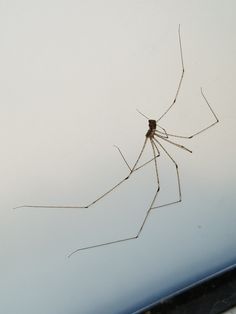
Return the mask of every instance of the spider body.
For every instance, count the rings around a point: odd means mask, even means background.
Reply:
[[[156,120],[148,120],[149,122],[149,129],[147,133],[146,134],[146,138],[153,138],[155,134],[156,130],[156,125],[157,127],[156,122]]]

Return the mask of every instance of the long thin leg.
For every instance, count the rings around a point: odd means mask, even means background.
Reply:
[[[183,149],[191,153],[193,152],[184,146],[174,142],[168,139],[163,136],[161,136],[157,134],[157,137],[161,138],[163,140],[176,146],[179,148]]]
[[[68,257],[69,258],[76,253],[80,251],[96,248],[109,245],[113,244],[127,241],[136,239],[138,237],[134,236],[132,237],[131,237],[119,240],[108,242],[96,245],[85,247],[84,247],[77,249],[69,254]]]
[[[151,162],[155,159],[160,156],[160,153],[158,149],[157,150],[158,155],[157,153],[157,155],[141,165],[139,167],[135,168],[133,172],[134,172],[142,168],[147,165],[147,164]],[[119,147],[114,145],[117,149],[125,163],[130,170],[131,170],[131,168],[128,163],[125,157],[124,156],[124,155]]]
[[[206,97],[203,92],[203,90],[201,87],[200,91],[201,89],[201,93],[205,101],[213,115],[216,120],[216,121],[211,124],[208,126],[195,133],[191,136],[191,138],[202,133],[207,130],[213,126],[217,123],[219,122],[219,120],[212,108]]]
[[[124,156],[124,155],[121,150],[118,146],[114,145],[114,147],[116,147],[120,154],[125,163],[131,172],[131,168],[126,159]]]
[[[99,197],[92,202],[85,206],[80,206],[62,205],[64,206],[58,205],[22,205],[14,208],[30,207],[31,208],[77,208],[79,209],[84,208],[88,208],[106,196],[113,191],[124,182],[129,179],[129,178],[135,170],[136,167],[144,151],[145,147],[147,143],[147,138],[145,138],[145,140],[141,150],[136,161],[130,171],[127,177],[126,177],[120,181],[114,186],[104,193]]]
[[[164,132],[160,132],[161,134],[167,138],[168,138],[168,134],[164,128],[159,125],[156,126],[160,128],[165,132],[163,133]],[[157,131],[158,133],[158,130]]]
[[[68,257],[70,257],[74,254],[80,251],[86,250],[103,246],[105,246],[118,243],[136,239],[138,238],[141,232],[148,217],[160,189],[159,175],[158,174],[156,156],[157,158],[155,151],[155,146],[152,140],[151,139],[151,143],[154,156],[153,160],[154,160],[157,183],[157,187],[158,186],[153,199],[149,207],[148,211],[147,211],[140,227],[136,235],[126,238],[108,242],[103,243],[91,246],[79,248],[69,254]],[[159,150],[157,148],[157,155],[159,154]]]
[[[219,120],[216,114],[213,110],[211,106],[204,93],[203,92],[202,87],[201,89],[201,93],[204,99],[215,120],[214,122],[200,130],[196,132],[189,136],[178,135],[174,134],[166,133],[165,131],[165,133],[158,131],[157,130],[157,135],[160,134],[166,135],[166,134],[171,137],[182,138],[186,139],[190,139],[204,132],[210,128],[212,127],[219,122]]]
[[[162,207],[172,205],[181,202],[182,198],[181,187],[180,183],[180,179],[178,165],[171,155],[168,152],[159,141],[155,138],[154,139],[154,140],[163,150],[174,164],[176,169],[177,180],[178,188],[178,200],[176,201],[171,202],[164,204],[152,207],[151,209],[161,208]]]
[[[180,28],[180,24],[178,30],[179,45],[180,49],[181,63],[182,67],[182,71],[179,83],[178,84],[177,90],[173,101],[171,104],[162,115],[158,118],[157,122],[159,122],[169,111],[174,105],[176,102],[182,83],[184,75],[185,70],[184,67],[183,55],[181,39]]]
[[[138,232],[137,237],[138,238],[141,233],[149,215],[152,209],[154,208],[153,205],[155,201],[160,190],[160,181],[158,172],[157,163],[156,157],[154,160],[155,168],[157,183],[157,189],[155,193],[154,197],[149,207],[148,211],[147,211],[141,226]],[[155,144],[152,139],[150,139],[154,156],[156,155],[155,152],[155,148],[157,152],[157,154],[160,154],[158,149],[156,145]]]

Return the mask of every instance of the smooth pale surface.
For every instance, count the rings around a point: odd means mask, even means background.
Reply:
[[[236,260],[235,161],[235,117],[236,38],[235,1],[204,0],[196,1],[126,1],[107,1],[3,0],[0,4],[0,78],[1,82],[0,105],[1,168],[0,211],[0,273],[0,312],[6,314],[52,314],[131,313],[194,282],[234,264]],[[209,101],[220,118],[219,124],[198,137],[188,141],[177,141],[193,150],[193,155],[166,144],[167,149],[179,165],[183,198],[182,203],[153,211],[139,239],[79,253],[68,259],[67,255],[77,248],[132,236],[137,232],[156,189],[154,166],[150,165],[136,173],[116,191],[89,209],[11,209],[24,204],[86,205],[127,175],[128,169],[112,144],[116,144],[121,148],[130,164],[134,163],[142,145],[148,122],[136,112],[136,107],[152,119],[157,119],[173,100],[181,72],[181,67],[177,31],[181,23],[183,48],[186,74],[176,107],[160,122],[169,132],[189,135],[214,121],[202,99],[199,87],[203,87]],[[159,203],[175,200],[177,195],[175,168],[164,152],[158,161],[161,184]],[[148,146],[145,158],[152,155]]]
[[[236,314],[236,307],[233,308],[221,314]]]

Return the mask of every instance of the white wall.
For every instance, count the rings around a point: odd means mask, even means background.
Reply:
[[[0,5],[0,135],[1,141],[0,168],[0,210],[1,312],[6,314],[129,313],[150,302],[236,262],[235,242],[235,140],[235,51],[235,1],[185,1],[133,1],[81,1],[27,1],[1,0]],[[204,88],[207,97],[220,119],[220,124],[191,140],[175,140],[193,150],[192,155],[175,147],[165,146],[179,165],[183,198],[182,203],[153,211],[139,239],[79,253],[67,260],[67,255],[77,248],[132,236],[136,234],[155,191],[154,165],[150,165],[136,173],[116,191],[89,209],[58,209],[12,208],[23,204],[86,205],[127,175],[128,169],[112,145],[116,144],[121,148],[130,164],[134,163],[142,146],[148,123],[135,109],[156,120],[173,100],[181,71],[177,31],[179,22],[181,27],[183,49],[186,72],[177,104],[161,122],[170,133],[190,134],[214,121],[200,95],[200,85]],[[161,192],[157,202],[176,199],[176,176],[173,164],[163,152],[158,164],[161,183]],[[146,158],[152,151],[148,148]]]

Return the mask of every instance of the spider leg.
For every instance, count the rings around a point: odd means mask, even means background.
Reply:
[[[164,128],[159,125],[156,126],[160,128],[164,131],[164,133],[160,131],[157,130],[158,133],[160,133],[167,138],[168,138],[168,134]]]
[[[157,136],[158,137],[166,141],[167,142],[172,144],[178,147],[179,148],[183,149],[191,153],[193,152],[184,146],[174,142],[170,140],[165,138],[166,137],[161,136],[158,134],[156,134]]]
[[[67,257],[69,258],[76,253],[80,251],[91,249],[95,248],[109,245],[122,242],[136,239],[137,237],[135,236],[133,237],[131,237],[119,240],[108,242],[96,245],[85,247],[84,247],[77,249],[69,254]]]
[[[124,155],[121,150],[118,146],[114,145],[115,148],[117,149],[125,163],[131,172],[131,168],[126,159],[124,156]]]
[[[18,208],[26,207],[31,208],[77,208],[79,209],[84,208],[88,208],[106,196],[113,191],[124,182],[129,179],[129,178],[135,170],[138,163],[144,151],[145,147],[147,143],[147,138],[145,138],[145,140],[141,150],[136,161],[127,176],[111,188],[96,199],[92,202],[85,206],[80,206],[66,205],[60,206],[62,205],[23,205],[16,207],[15,208],[15,209]]]
[[[149,207],[148,211],[147,211],[140,227],[136,235],[126,238],[108,242],[106,242],[99,244],[86,247],[79,248],[72,252],[68,255],[68,258],[72,256],[74,254],[80,251],[91,249],[95,248],[109,245],[122,242],[133,240],[138,238],[142,230],[149,215],[153,205],[155,201],[157,196],[160,189],[159,177],[157,167],[157,163],[156,158],[158,154],[159,156],[159,151],[158,149],[151,139],[150,139],[154,156],[153,160],[154,160],[157,183],[157,187],[158,186],[153,199],[150,206]],[[156,156],[155,150],[156,148],[157,154]]]
[[[171,202],[164,204],[152,207],[151,209],[161,208],[162,207],[167,206],[181,202],[182,198],[181,188],[179,172],[178,165],[171,155],[168,152],[160,142],[155,138],[152,139],[162,148],[162,149],[174,164],[175,166],[177,178],[178,192],[178,200],[176,201]],[[154,144],[156,145],[155,142]]]
[[[203,92],[202,87],[201,90],[201,94],[204,100],[212,114],[215,120],[214,122],[207,126],[203,128],[189,136],[185,136],[181,135],[171,134],[167,133],[168,136],[173,137],[179,138],[190,139],[204,132],[210,128],[212,127],[219,122],[219,120],[216,114],[213,110],[213,109],[210,104],[205,95]],[[159,131],[157,132],[164,135],[166,135],[167,134]]]
[[[212,108],[205,95],[203,92],[202,88],[200,89],[201,91],[201,93],[207,105],[215,119],[215,120],[216,121],[211,124],[205,127],[197,132],[193,134],[192,134],[190,138],[191,138],[202,133],[210,128],[219,122],[219,120]]]
[[[184,67],[183,55],[182,46],[180,30],[180,26],[179,24],[178,33],[179,44],[180,52],[181,62],[182,70],[180,78],[177,89],[174,99],[171,104],[159,118],[158,118],[157,122],[159,122],[170,110],[173,107],[177,100],[181,87],[184,75],[185,70]]]
[[[153,205],[155,201],[160,190],[160,181],[158,172],[157,161],[155,157],[154,160],[155,170],[157,182],[157,189],[155,193],[154,197],[145,215],[144,219],[140,228],[138,232],[137,237],[138,238],[141,233],[149,215],[152,209],[154,208]],[[157,147],[153,141],[154,140],[150,138],[150,141],[151,143],[154,156],[154,157],[156,156],[155,152],[155,148],[159,157],[160,154],[159,149]]]
[[[151,162],[155,159],[160,156],[160,154],[158,150],[157,151],[158,154],[154,157],[149,160],[138,167],[134,169],[134,172],[140,169]],[[131,170],[131,169],[125,157],[124,156],[124,155],[121,150],[118,146],[114,145],[116,147],[125,163],[126,163],[127,167]]]

